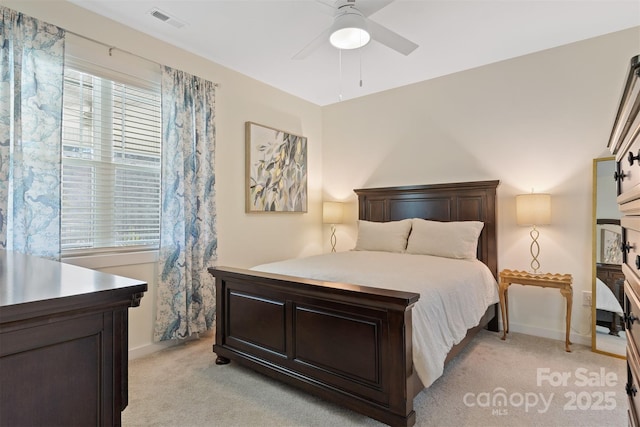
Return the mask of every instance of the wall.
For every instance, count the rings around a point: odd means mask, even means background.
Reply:
[[[321,226],[321,198],[350,201],[347,224],[338,225],[338,250],[350,249],[355,244],[357,211],[353,188],[474,180],[501,179],[498,191],[498,232],[499,268],[529,268],[529,230],[515,226],[515,194],[534,190],[552,193],[552,225],[540,227],[541,263],[544,271],[572,273],[574,277],[573,339],[577,342],[589,343],[589,309],[580,305],[582,290],[591,290],[591,222],[592,158],[607,155],[605,150],[630,56],[640,53],[640,28],[633,29],[321,108],[180,49],[62,1],[38,1],[0,0],[0,4],[52,23],[79,34],[219,83],[216,112],[217,139],[216,162],[219,249],[219,265],[248,266],[275,260],[327,251],[329,226]],[[244,214],[244,122],[250,120],[309,137],[309,213],[297,215]],[[552,290],[515,286],[511,290],[511,330],[562,339],[564,308],[562,297]],[[104,259],[85,264],[102,270],[147,281],[150,287],[139,308],[130,311],[130,353],[140,355],[158,348],[151,342],[155,300],[156,263],[144,261],[127,266]],[[116,49],[113,55],[126,55]]]
[[[9,1],[1,0],[0,4],[61,27],[78,34],[210,80],[219,84],[216,94],[216,192],[219,265],[246,267],[275,260],[317,253],[322,250],[321,203],[321,145],[322,135],[320,107],[305,101],[185,51],[63,1]],[[244,121],[252,121],[308,137],[308,180],[309,200],[308,213],[279,215],[265,214],[245,214],[244,199],[245,178],[244,155]],[[107,259],[80,260],[79,263],[108,272],[147,281],[150,286],[140,307],[130,311],[130,355],[141,355],[158,348],[151,340],[155,308],[156,266],[154,261],[122,266],[120,261]],[[116,49],[113,56],[127,55]],[[107,55],[107,47],[99,47]]]
[[[533,190],[552,194],[552,225],[539,227],[542,271],[572,274],[574,280],[573,341],[590,344],[590,309],[582,306],[582,291],[591,291],[592,159],[607,154],[606,148],[630,58],[640,53],[640,27],[493,64],[377,94],[328,106],[323,109],[323,190],[327,199],[350,201],[350,223],[338,226],[338,247],[343,250],[352,247],[355,241],[357,212],[352,188],[498,179],[498,235],[499,269],[529,269],[529,229],[517,226],[515,219],[515,195]],[[510,323],[514,331],[561,339],[564,332],[564,300],[557,291],[514,285],[510,290]]]
[[[618,208],[617,200],[617,184],[612,178],[616,169],[615,160],[611,157],[604,157],[596,163],[597,172],[596,177],[597,204],[595,218],[614,219],[621,219],[622,215]],[[603,160],[605,159],[612,159],[610,160]]]

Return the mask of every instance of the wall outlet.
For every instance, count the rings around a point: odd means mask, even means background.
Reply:
[[[585,306],[591,307],[592,305],[592,292],[590,291],[583,291],[582,295],[583,297],[583,301],[582,305]]]

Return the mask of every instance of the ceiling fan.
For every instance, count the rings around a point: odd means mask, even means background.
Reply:
[[[398,34],[368,18],[372,14],[393,2],[395,0],[334,0],[315,0],[330,9],[334,16],[334,23],[320,34],[295,55],[292,59],[303,59],[327,41],[339,49],[353,49],[363,47],[371,40],[375,40],[384,45],[407,56],[416,49],[418,45]]]

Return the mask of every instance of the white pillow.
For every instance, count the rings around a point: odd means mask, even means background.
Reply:
[[[373,222],[361,220],[358,221],[358,237],[354,250],[384,251],[391,252],[404,252],[407,245],[407,240],[412,224],[411,218],[399,221],[381,222]]]
[[[461,259],[475,259],[477,256],[477,246],[478,238],[485,223],[477,221],[463,221],[441,222],[414,218],[412,221],[412,229],[408,241],[406,252],[412,254],[422,254]]]

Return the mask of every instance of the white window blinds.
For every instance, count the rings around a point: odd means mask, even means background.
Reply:
[[[65,67],[63,105],[62,187],[61,238],[63,253],[157,248],[159,241],[160,206],[161,122],[161,105],[159,88],[144,84],[131,84],[131,77],[124,83],[78,69],[70,60],[71,66]]]

